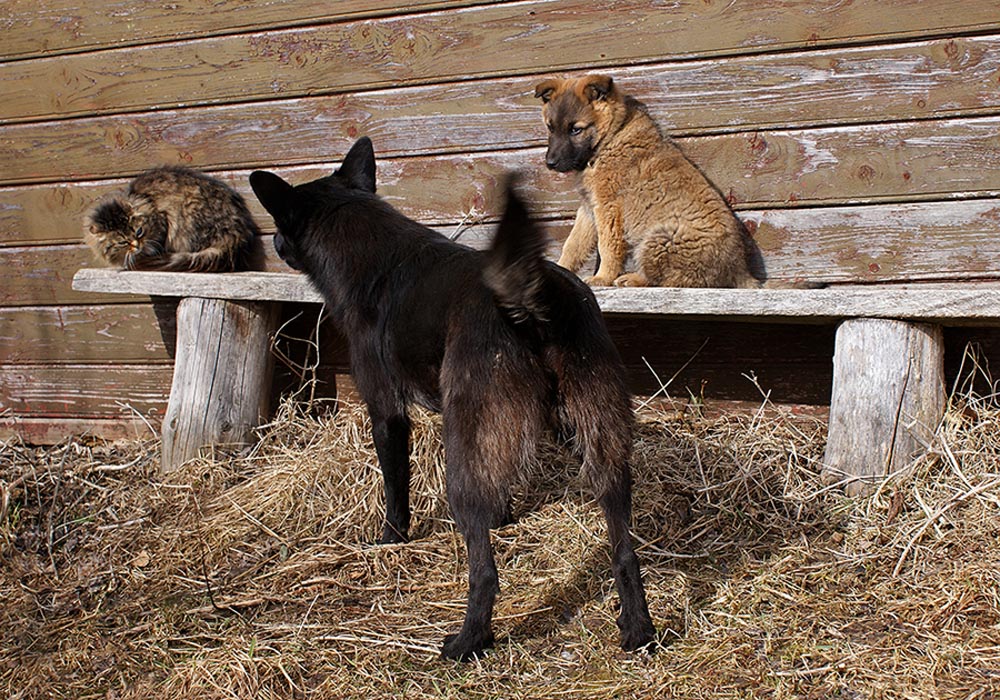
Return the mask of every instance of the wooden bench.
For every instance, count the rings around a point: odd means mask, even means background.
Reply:
[[[246,186],[249,172],[266,167],[298,183],[328,172],[361,133],[373,136],[379,160],[379,193],[409,216],[446,231],[471,220],[488,233],[500,210],[496,184],[509,169],[525,170],[524,187],[557,247],[569,229],[579,196],[571,180],[544,170],[545,130],[532,87],[553,74],[604,71],[646,104],[660,125],[724,193],[758,245],[767,278],[825,281],[832,288],[817,294],[635,291],[630,311],[614,310],[609,292],[600,293],[637,394],[657,391],[656,376],[671,378],[673,396],[758,400],[757,385],[778,401],[832,410],[830,463],[835,455],[846,382],[862,375],[840,369],[860,328],[943,327],[946,378],[955,378],[966,341],[979,341],[987,359],[1000,357],[1000,331],[990,327],[991,293],[970,285],[974,298],[955,307],[936,307],[951,291],[904,291],[897,284],[1000,281],[1000,16],[989,2],[949,2],[931,11],[913,0],[839,3],[589,3],[555,0],[522,3],[443,0],[396,4],[363,0],[341,3],[244,3],[238,12],[195,1],[183,13],[129,0],[122,7],[97,4],[73,12],[73,23],[53,23],[51,3],[15,3],[1,66],[6,98],[0,111],[0,256],[8,276],[0,287],[0,434],[57,443],[73,432],[116,438],[165,423],[166,444],[179,444],[175,411],[184,390],[209,387],[222,366],[240,369],[219,396],[231,396],[238,381],[250,392],[250,418],[202,417],[228,443],[260,415],[269,371],[279,391],[289,370],[266,353],[197,369],[190,353],[211,356],[197,332],[213,328],[224,357],[272,324],[279,294],[268,280],[250,300],[232,299],[232,284],[209,276],[192,282],[211,286],[198,292],[178,277],[138,295],[99,291],[74,273],[94,263],[79,234],[84,209],[154,163],[186,164],[217,175],[242,191],[267,234],[274,229]],[[314,316],[319,307],[307,300],[301,308],[283,301],[278,346],[313,329],[305,318],[288,325],[290,315]],[[340,348],[323,347],[324,369],[338,377],[345,370]],[[125,43],[114,19],[123,12],[139,19]],[[837,308],[806,311],[806,301],[837,298]],[[224,415],[227,409],[208,394],[192,400]],[[891,374],[931,387],[923,371]],[[907,311],[899,293],[931,306]],[[890,431],[885,454],[905,453]],[[460,241],[480,246],[486,238],[466,231]],[[906,358],[879,343],[875,356]],[[288,272],[272,252],[266,270]],[[853,401],[877,416],[869,398]],[[148,303],[154,292],[176,301]]]
[[[851,285],[817,290],[649,289],[597,289],[596,294],[605,314],[652,315],[678,319],[805,324],[837,324],[828,441],[824,461],[825,476],[831,481],[844,481],[851,492],[907,466],[927,445],[945,409],[944,348],[942,325],[1000,325],[1000,283],[961,283],[884,286]],[[177,344],[174,378],[163,429],[163,468],[168,471],[194,456],[207,444],[246,442],[252,429],[265,418],[272,367],[269,346],[281,303],[322,303],[321,297],[301,274],[263,272],[220,274],[125,272],[102,269],[81,269],[74,277],[73,288],[80,291],[135,294],[180,298],[177,313]]]

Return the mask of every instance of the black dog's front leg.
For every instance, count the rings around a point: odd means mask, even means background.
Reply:
[[[379,543],[384,544],[407,542],[410,518],[409,495],[410,466],[409,461],[409,445],[410,423],[406,413],[388,416],[379,415],[370,410],[374,444],[383,476],[386,508],[384,527]]]

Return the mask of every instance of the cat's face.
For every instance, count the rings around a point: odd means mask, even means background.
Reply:
[[[114,195],[98,203],[88,214],[85,226],[85,240],[98,256],[111,264],[127,270],[135,269],[140,259],[156,257],[163,254],[164,221],[162,215],[145,215],[136,213],[126,197]]]
[[[277,229],[274,239],[275,251],[288,266],[299,271],[305,271],[303,246],[300,245],[304,227],[309,218],[312,198],[340,190],[352,190],[370,193],[376,192],[375,175],[376,169],[373,149],[370,139],[363,137],[352,146],[339,169],[328,177],[294,187],[275,174],[264,171],[254,171],[250,177],[250,184],[258,199],[274,219]]]

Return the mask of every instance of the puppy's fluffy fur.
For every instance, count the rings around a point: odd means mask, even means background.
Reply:
[[[534,94],[543,101],[543,117],[549,133],[546,166],[559,172],[580,171],[581,202],[572,231],[564,246],[559,264],[576,273],[597,247],[601,259],[598,271],[586,281],[594,286],[757,287],[761,284],[749,271],[744,230],[719,192],[659,129],[642,104],[619,91],[610,76],[593,75],[575,79],[549,79],[537,85]],[[631,253],[636,261],[636,270],[627,273],[624,266]]]

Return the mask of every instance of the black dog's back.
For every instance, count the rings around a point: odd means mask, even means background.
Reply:
[[[569,440],[606,516],[613,553],[612,564],[622,605],[619,621],[624,649],[636,649],[651,642],[654,634],[628,529],[631,502],[629,467],[632,415],[622,366],[591,290],[571,273],[543,259],[544,240],[513,188],[508,185],[507,207],[490,250],[472,251],[403,216],[374,195],[374,158],[370,142],[363,138],[350,150],[339,172],[295,188],[271,173],[257,172],[251,176],[252,189],[277,222],[276,250],[291,265],[306,272],[324,296],[334,320],[349,340],[353,378],[369,409],[374,442],[385,481],[386,517],[381,542],[405,542],[409,525],[408,405],[415,402],[442,411],[449,503],[469,552],[469,601],[462,632],[447,639],[442,653],[451,658],[471,658],[493,643],[491,620],[498,582],[488,531],[505,521],[515,473],[534,455],[541,432],[552,427]]]

